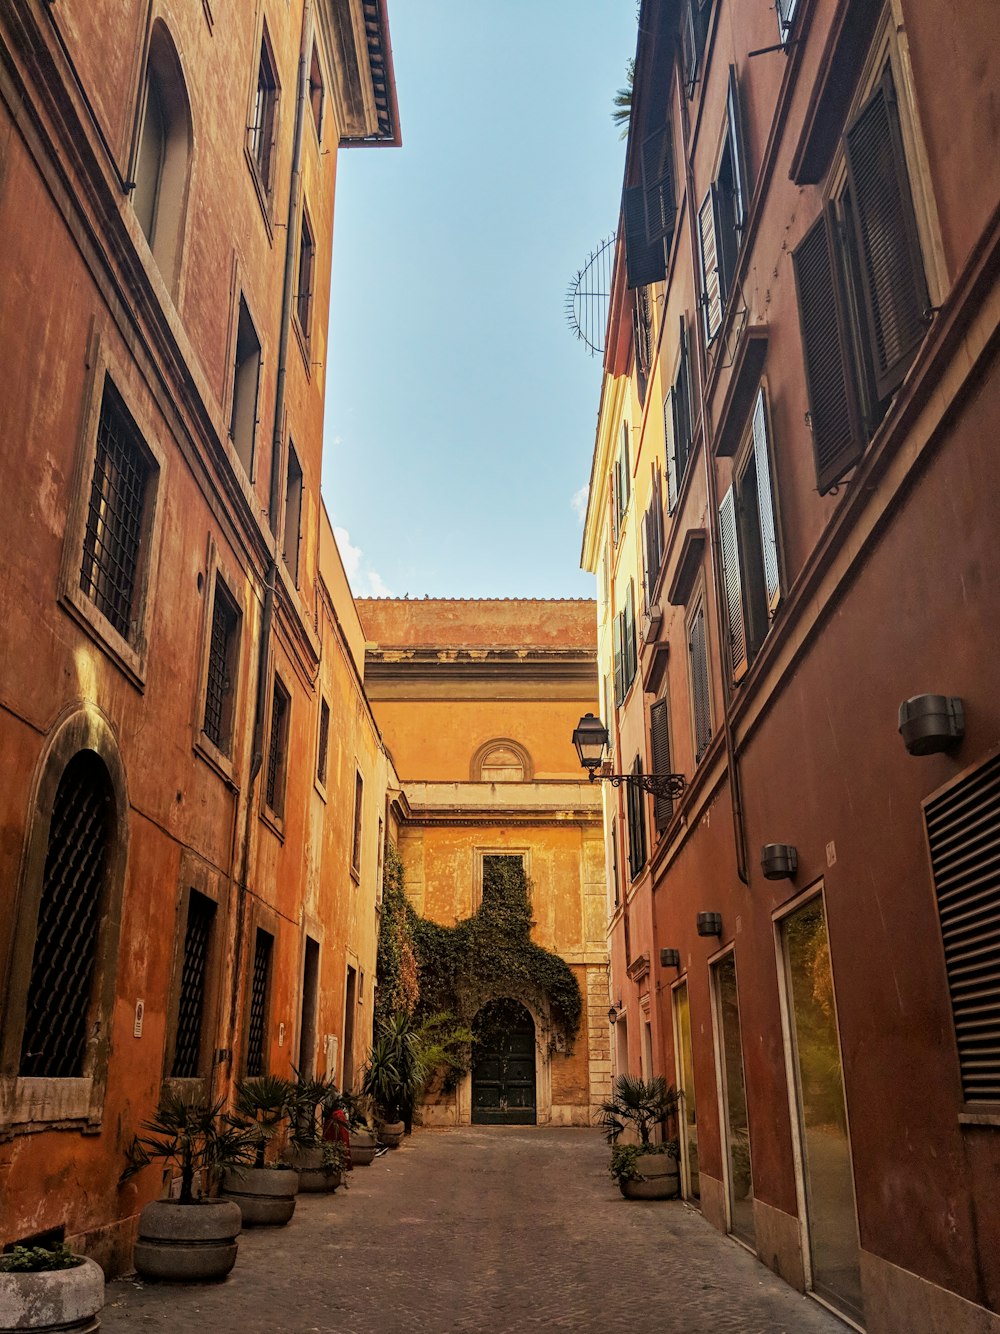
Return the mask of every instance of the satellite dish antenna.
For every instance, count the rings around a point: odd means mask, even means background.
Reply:
[[[603,354],[613,267],[616,236],[612,234],[599,243],[567,288],[565,307],[567,323],[574,335],[584,343],[592,356]]]

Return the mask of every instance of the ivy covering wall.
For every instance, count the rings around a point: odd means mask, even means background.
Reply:
[[[509,998],[522,1002],[537,1013],[548,1013],[552,1028],[571,1045],[579,1030],[582,1008],[581,990],[567,962],[531,940],[530,886],[520,857],[494,857],[485,861],[482,903],[476,913],[452,926],[443,926],[418,915],[405,897],[402,861],[391,844],[385,863],[382,920],[379,942],[375,1015],[377,1022],[402,1009],[424,1015],[448,1013],[469,1027],[482,1007],[497,998]]]

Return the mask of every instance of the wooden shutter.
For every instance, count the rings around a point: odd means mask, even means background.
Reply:
[[[671,761],[669,739],[669,725],[668,708],[666,699],[659,699],[650,708],[650,738],[652,770],[654,774],[663,775],[671,773]],[[666,828],[673,814],[673,801],[668,797],[655,796],[654,801],[654,825],[658,832]]]
[[[1000,834],[1000,757],[995,757],[926,805],[925,816],[956,1037],[963,1093],[967,1103],[1000,1103]]]
[[[627,287],[633,289],[664,280],[666,273],[666,262],[662,239],[650,240],[647,234],[645,193],[643,186],[625,188],[623,199]]]
[[[878,398],[884,400],[899,387],[926,332],[929,303],[898,118],[895,89],[888,65],[879,86],[845,133],[845,147],[850,183],[851,214],[859,257],[869,346]]]
[[[679,479],[677,473],[676,441],[674,427],[675,414],[674,401],[676,390],[672,388],[665,397],[663,407],[666,467],[667,477],[667,511],[672,514],[677,504]]]
[[[616,708],[621,706],[624,695],[623,685],[622,640],[622,612],[615,615],[613,622],[613,644],[615,689],[615,702]]]
[[[735,226],[742,234],[745,229],[750,200],[749,174],[736,65],[730,65],[728,76],[727,115],[727,133],[731,156],[734,190],[733,210]]]
[[[704,602],[701,602],[692,618],[688,644],[696,763],[700,761],[710,742],[712,737],[709,676],[708,671]]]
[[[691,449],[693,430],[691,364],[688,333],[683,315],[680,320],[679,342],[680,346],[680,362],[674,386],[674,435],[678,472],[678,486],[683,482]]]
[[[645,795],[638,784],[630,782],[627,787],[627,804],[629,819],[630,865],[632,879],[638,876],[646,862]],[[641,759],[637,756],[630,771],[634,775],[640,775],[642,771]]]
[[[725,584],[730,667],[734,681],[738,680],[745,674],[748,664],[748,652],[746,624],[743,608],[742,585],[735,499],[733,488],[729,487],[719,507],[720,550]]]
[[[631,493],[631,475],[629,451],[629,430],[627,421],[622,423],[622,438],[619,462],[621,476],[619,490],[621,501],[622,515],[627,509]]]
[[[622,648],[623,668],[623,698],[635,676],[636,668],[636,647],[634,605],[634,586],[630,579],[628,587],[628,593],[623,612]]]
[[[720,275],[716,223],[717,207],[716,188],[713,183],[699,210],[699,224],[702,288],[706,342],[711,343],[718,331],[722,321],[723,299]]]
[[[657,553],[657,574],[662,563],[665,542],[665,531],[663,509],[662,482],[662,475],[658,463],[653,470],[653,477],[652,496],[654,531]]]
[[[643,514],[641,526],[644,567],[644,606],[647,613],[652,603],[652,591],[656,576],[653,567],[653,545],[651,531],[652,508]]]
[[[754,456],[757,484],[757,502],[761,541],[762,564],[769,612],[773,613],[780,599],[780,575],[767,423],[767,416],[763,389],[759,389],[752,422]]]
[[[618,487],[619,487],[618,465],[616,461],[612,469],[611,480],[612,500],[612,535],[613,543],[617,545],[620,532],[620,507]]]
[[[676,219],[676,193],[672,138],[669,124],[664,123],[643,141],[640,155],[644,195],[647,238],[651,243],[658,240],[668,241],[674,230]]]
[[[849,346],[835,249],[835,221],[829,209],[811,227],[792,255],[804,349],[805,372],[810,406],[818,490],[824,494],[851,469],[863,453],[864,442],[860,424],[856,388],[847,350]]]

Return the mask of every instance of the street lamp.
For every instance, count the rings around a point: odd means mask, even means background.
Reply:
[[[608,729],[591,713],[586,713],[574,730],[572,739],[582,766],[587,770],[590,783],[597,780],[610,782],[613,787],[620,787],[623,783],[632,784],[651,795],[664,799],[678,799],[684,794],[686,781],[682,774],[648,774],[644,773],[618,774],[603,772],[602,765],[605,752],[609,744]]]

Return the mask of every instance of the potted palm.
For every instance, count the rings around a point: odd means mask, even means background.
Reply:
[[[659,1127],[665,1127],[676,1118],[678,1099],[676,1091],[661,1075],[647,1081],[628,1074],[621,1074],[615,1081],[612,1098],[601,1106],[598,1119],[613,1150],[609,1170],[625,1199],[671,1199],[679,1193],[679,1146],[676,1137],[665,1138],[659,1143],[653,1143],[653,1132]],[[639,1142],[621,1143],[617,1142],[627,1131]]]
[[[295,1099],[295,1123],[288,1160],[299,1174],[299,1192],[332,1192],[345,1183],[345,1174],[350,1165],[350,1157],[345,1143],[339,1134],[328,1134],[328,1128],[336,1128],[336,1115],[344,1110],[344,1102],[332,1078],[312,1078],[303,1076],[296,1070]]]
[[[14,1246],[10,1253],[0,1256],[0,1330],[33,1331],[72,1330],[87,1334],[100,1330],[98,1314],[104,1304],[104,1273],[94,1261],[74,1254],[63,1244],[53,1247]]]
[[[142,1133],[134,1136],[127,1153],[128,1165],[121,1177],[124,1181],[157,1159],[179,1170],[179,1191],[176,1198],[155,1200],[147,1204],[140,1213],[134,1259],[137,1271],[145,1278],[179,1281],[221,1280],[232,1269],[237,1253],[237,1237],[241,1229],[240,1209],[231,1201],[207,1198],[217,1170],[241,1160],[247,1152],[247,1135],[222,1116],[223,1101],[212,1105],[200,1100],[186,1100],[177,1094],[165,1090],[155,1116],[141,1125]]]
[[[238,1203],[244,1226],[265,1225],[282,1226],[293,1216],[299,1183],[298,1173],[287,1161],[285,1156],[298,1109],[296,1089],[292,1081],[273,1075],[265,1075],[238,1081],[235,1088],[234,1119],[246,1135],[252,1151],[249,1161],[227,1168],[223,1180],[223,1194]]]
[[[377,1135],[380,1143],[390,1148],[397,1148],[405,1129],[402,1113],[406,1092],[400,1066],[398,1041],[384,1031],[374,1041],[363,1073],[362,1091],[374,1107]]]

